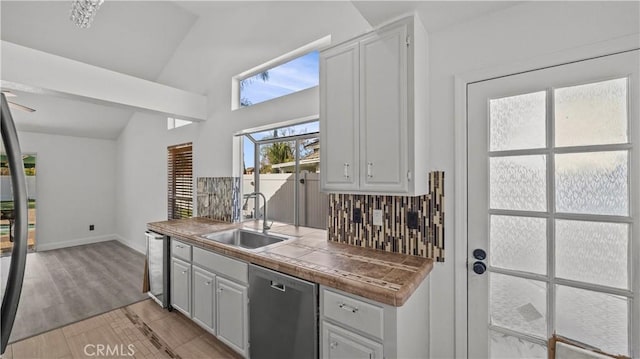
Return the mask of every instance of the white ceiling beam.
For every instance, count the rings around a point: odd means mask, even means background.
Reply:
[[[1,70],[2,88],[35,93],[43,93],[132,109],[145,111],[193,121],[203,121],[207,119],[207,103],[206,96],[185,91],[150,81],[120,73],[4,41],[2,41],[1,56]]]

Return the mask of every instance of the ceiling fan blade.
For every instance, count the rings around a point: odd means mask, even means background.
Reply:
[[[10,101],[7,101],[9,105],[10,106],[23,111],[30,112],[35,112],[36,110],[32,108],[21,105]]]

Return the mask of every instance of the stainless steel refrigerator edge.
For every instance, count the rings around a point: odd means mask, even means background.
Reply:
[[[314,283],[280,273],[251,264],[249,268],[249,350],[251,359],[270,358],[286,359],[313,358],[318,358],[318,285]]]
[[[1,341],[0,355],[5,352],[16,315],[21,293],[26,262],[28,231],[28,206],[26,178],[23,170],[24,166],[16,128],[4,94],[1,94],[0,129],[2,140],[6,150],[9,167],[15,169],[10,172],[13,191],[15,222],[14,228],[15,234],[8,277],[0,311],[0,332]]]

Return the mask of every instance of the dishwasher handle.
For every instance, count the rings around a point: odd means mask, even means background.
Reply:
[[[286,291],[286,287],[284,284],[273,281],[270,281],[271,284],[270,285],[271,288],[284,292]]]

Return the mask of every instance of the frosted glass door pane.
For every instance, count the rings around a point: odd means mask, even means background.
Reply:
[[[557,286],[556,303],[556,310],[557,314],[556,323],[557,334],[570,338],[598,348],[608,353],[628,355],[628,300],[622,297],[564,286]]]
[[[494,151],[539,148],[545,147],[546,93],[542,91],[539,92],[491,100],[489,101],[490,113],[490,150]]]
[[[628,151],[613,151],[611,152],[603,152],[568,154],[557,154],[555,160],[556,176],[556,208],[558,212],[628,216]]]
[[[627,256],[628,252],[629,228],[627,224],[561,220],[557,220],[555,225],[556,235],[556,277],[628,289],[628,267]]]
[[[545,274],[547,261],[546,246],[547,237],[546,234],[546,219],[514,216],[502,216],[492,215],[490,219],[490,249],[489,258],[492,266],[497,267],[541,274]]]
[[[531,155],[529,156],[520,156],[496,157],[490,158],[490,207],[493,209],[546,211],[546,155]]]
[[[572,146],[623,143],[627,143],[627,78],[613,80],[557,89],[554,91],[555,107],[555,126],[556,146]]]
[[[542,359],[547,357],[547,351],[546,347],[526,340],[504,334],[494,331],[489,331],[489,338],[490,358],[495,359],[506,359],[525,358],[529,359],[538,358]]]
[[[527,279],[494,273],[490,273],[490,314],[491,324],[521,332],[538,336],[542,338],[546,338],[546,283]]]

